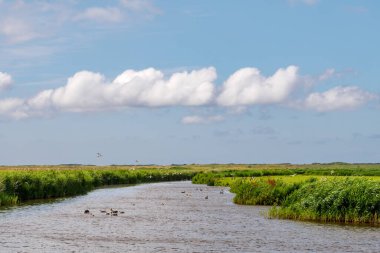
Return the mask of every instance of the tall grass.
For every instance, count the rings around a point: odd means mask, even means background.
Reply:
[[[216,181],[221,178],[231,177],[235,178],[235,177],[239,178],[254,177],[271,176],[280,175],[290,175],[294,174],[294,171],[290,169],[258,169],[254,170],[239,170],[213,171],[209,172],[207,171],[201,172],[197,174],[193,177],[192,182],[196,184],[206,184],[210,186],[211,186],[215,185],[215,181]]]
[[[101,170],[40,170],[2,171],[0,174],[1,185],[0,192],[0,206],[14,204],[18,201],[22,201],[36,199],[41,199],[61,197],[72,196],[85,193],[99,186],[119,184],[133,184],[149,182],[167,181],[191,179],[194,174],[191,170],[165,169],[133,170],[103,169]]]
[[[18,199],[18,197],[16,196],[11,196],[5,193],[4,194],[5,187],[2,180],[1,182],[0,180],[0,206],[13,205],[17,203]]]
[[[271,209],[270,216],[291,219],[308,220],[334,222],[357,223],[363,223],[380,224],[380,182],[361,178],[347,178],[343,180],[320,180],[309,184],[305,184],[286,198],[281,207],[275,207]]]
[[[223,177],[227,174],[217,173],[199,173],[193,179],[193,183],[205,183],[210,185],[229,186],[232,192],[236,194],[233,201],[238,204],[255,205],[275,205],[270,209],[269,216],[281,218],[330,222],[361,223],[380,225],[380,177],[372,176],[351,176],[347,177],[339,176],[331,176],[331,172],[329,176],[294,176],[246,177]]]
[[[268,178],[269,179],[249,180],[238,180],[234,182],[231,186],[231,192],[235,193],[234,202],[238,204],[253,205],[279,205],[285,200],[287,196],[300,187],[301,183],[297,183],[289,184],[281,180],[276,180]]]

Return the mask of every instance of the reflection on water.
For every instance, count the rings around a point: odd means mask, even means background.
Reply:
[[[119,188],[99,189],[86,195],[45,204],[24,206],[0,211],[0,252],[308,252],[380,252],[380,228],[372,227],[360,227],[300,222],[265,218],[262,214],[268,207],[240,206],[232,204],[232,194],[226,192],[220,195],[220,188],[194,185],[189,182],[170,182]],[[108,207],[126,212],[117,216],[110,216],[100,212]],[[94,216],[82,213],[88,208]]]

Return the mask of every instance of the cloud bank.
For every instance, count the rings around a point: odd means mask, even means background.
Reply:
[[[69,79],[65,86],[55,89],[43,91],[27,102],[33,108],[52,108],[67,111],[97,111],[110,108],[127,107],[152,107],[175,106],[197,106],[206,104],[210,102],[213,96],[214,88],[213,82],[216,77],[216,72],[214,68],[207,68],[190,72],[175,73],[166,80],[162,72],[151,68],[139,71],[128,70],[119,75],[111,82],[107,82],[106,78],[100,74],[87,71],[82,71],[77,73]]]
[[[17,119],[40,116],[53,115],[60,112],[88,112],[114,110],[133,107],[173,107],[177,106],[188,107],[204,106],[225,108],[229,111],[257,105],[276,105],[323,112],[338,110],[351,110],[364,105],[372,100],[378,99],[378,96],[354,86],[338,86],[323,92],[299,93],[309,87],[309,83],[306,78],[298,73],[299,67],[291,65],[285,68],[279,68],[272,76],[265,76],[256,68],[243,68],[236,71],[218,88],[215,82],[217,78],[217,73],[214,67],[203,68],[198,70],[177,72],[167,77],[162,71],[152,68],[141,70],[127,70],[122,73],[112,80],[108,80],[103,74],[87,71],[80,71],[70,77],[65,85],[52,89],[43,90],[34,96],[26,99],[16,98],[10,98],[0,99],[0,116]],[[223,116],[202,116],[195,115],[184,117],[181,122],[185,124],[194,124],[215,122],[223,120]],[[0,89],[5,89],[11,85],[12,77],[8,74],[0,72]],[[329,69],[320,81],[325,80],[335,72]]]
[[[214,85],[213,83],[216,78],[216,70],[212,67],[188,72],[179,72],[173,74],[167,79],[161,71],[151,68],[139,71],[131,70],[127,70],[118,76],[113,81],[109,81],[101,74],[88,71],[82,71],[69,78],[67,84],[61,87],[54,89],[43,90],[35,96],[26,100],[15,98],[0,100],[0,114],[14,118],[25,118],[33,116],[49,115],[54,112],[64,111],[73,112],[100,111],[129,107],[156,107],[179,106],[199,106],[211,103],[214,96]]]

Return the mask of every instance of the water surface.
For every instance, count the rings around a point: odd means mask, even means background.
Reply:
[[[0,211],[0,252],[146,252],[380,252],[380,228],[343,225],[310,223],[286,220],[268,219],[262,214],[267,211],[267,207],[247,206],[240,206],[232,203],[232,194],[227,191],[220,193],[220,188],[194,185],[189,182],[172,182],[149,184],[120,188],[98,189],[86,195],[50,203],[24,206]],[[117,216],[109,216],[99,211],[111,208],[126,212]],[[93,215],[84,214],[84,209],[89,209]]]

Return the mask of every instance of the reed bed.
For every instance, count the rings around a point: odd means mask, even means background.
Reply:
[[[51,166],[20,166],[14,167],[4,166],[0,167],[0,206],[14,205],[27,200],[52,198],[73,196],[86,193],[97,187],[108,185],[129,184],[192,179],[193,183],[225,186],[229,186],[235,194],[234,202],[238,204],[259,205],[273,205],[269,213],[270,217],[305,220],[354,223],[379,224],[380,202],[380,164],[354,164],[332,163],[325,164],[293,165],[289,164],[255,165],[238,165],[234,164],[222,165],[212,164],[208,165],[144,166],[93,166],[73,165]]]
[[[72,196],[86,193],[94,188],[106,185],[127,184],[133,184],[164,181],[190,180],[195,173],[192,171],[173,168],[175,169],[151,169],[129,170],[122,169],[80,170],[54,170],[50,169],[40,170],[6,170],[0,172],[0,206],[15,204],[20,201],[39,199],[43,199]]]
[[[347,223],[380,225],[380,178],[377,170],[360,169],[354,173],[350,170],[343,168],[327,173],[325,169],[321,170],[319,174],[317,169],[308,170],[300,175],[294,174],[291,175],[287,172],[280,176],[282,170],[273,171],[269,170],[263,170],[249,171],[243,172],[250,177],[241,177],[237,174],[226,172],[213,172],[199,173],[193,177],[193,183],[197,183],[220,186],[229,186],[231,191],[236,194],[233,201],[238,204],[253,205],[273,205],[269,212],[268,217],[326,222],[342,222]],[[271,174],[274,176],[260,176],[266,174]],[[344,176],[347,174],[356,176]]]
[[[366,223],[380,225],[380,182],[364,178],[346,178],[343,180],[321,180],[308,184],[304,184],[298,189],[290,194],[282,203],[280,207],[273,207],[269,213],[271,217],[276,217],[290,219],[307,220],[329,222],[360,223]]]

